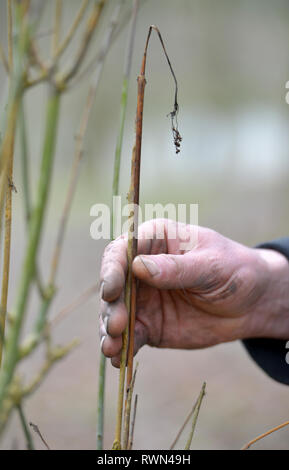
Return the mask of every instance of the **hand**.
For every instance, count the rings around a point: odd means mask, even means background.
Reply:
[[[145,344],[155,347],[189,349],[202,348],[225,342],[252,337],[270,337],[289,338],[289,297],[288,293],[289,265],[284,256],[272,250],[256,249],[249,248],[227,238],[210,229],[198,227],[198,241],[195,247],[188,251],[181,250],[182,243],[179,233],[191,227],[164,219],[157,219],[142,224],[139,228],[138,255],[133,261],[133,271],[139,280],[137,295],[137,307],[135,331],[135,352]],[[122,236],[109,244],[104,253],[101,271],[101,298],[100,329],[102,350],[105,355],[112,358],[112,365],[119,367],[122,342],[122,334],[129,319],[124,302],[124,290],[127,267],[127,236]],[[171,224],[177,228],[177,235],[174,240],[167,237]],[[165,238],[157,239],[155,235],[159,230],[164,230]],[[154,238],[147,239],[153,232]]]

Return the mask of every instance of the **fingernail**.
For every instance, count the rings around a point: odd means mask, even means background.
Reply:
[[[159,275],[160,271],[157,265],[150,259],[140,256],[139,257],[139,258],[151,276]]]
[[[103,298],[104,286],[104,281],[101,282],[99,293],[100,297],[101,300]]]
[[[102,349],[103,343],[106,337],[104,335],[101,339],[100,344],[100,349],[102,352]]]
[[[107,332],[105,327],[104,324],[100,327],[99,334],[101,339],[102,337],[107,335]]]
[[[104,320],[104,327],[106,331],[107,334],[108,332],[108,317],[106,316]]]

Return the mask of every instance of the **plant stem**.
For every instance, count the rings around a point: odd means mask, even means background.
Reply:
[[[13,170],[14,145],[17,117],[19,107],[24,88],[24,78],[25,72],[24,65],[29,45],[29,30],[25,16],[25,5],[17,4],[15,14],[16,19],[15,24],[16,37],[14,54],[15,62],[13,68],[12,35],[12,7],[11,2],[8,2],[8,26],[9,60],[10,81],[8,107],[6,126],[4,137],[1,145],[0,160],[0,167],[1,171],[0,178],[0,233],[2,228],[2,213],[4,205],[4,200],[6,195],[5,222],[5,231],[4,254],[3,271],[1,293],[0,318],[0,367],[2,362],[3,347],[5,334],[5,328],[9,280],[10,260],[11,234],[12,206]]]
[[[244,446],[243,446],[241,450],[247,450],[255,443],[260,440],[277,431],[289,425],[289,421],[287,421],[269,430],[257,437],[252,440]]]
[[[6,57],[6,55],[3,48],[1,44],[0,45],[0,57],[3,64],[3,66],[6,72],[9,73],[9,66],[8,61]]]
[[[129,321],[123,335],[119,378],[118,397],[115,438],[112,449],[117,450],[121,449],[121,439],[124,398],[124,388],[126,368],[127,367],[126,389],[129,390],[132,380],[134,348],[134,336],[136,308],[137,282],[132,270],[132,264],[137,252],[138,228],[138,212],[139,198],[140,176],[141,154],[143,117],[144,99],[144,94],[146,82],[145,75],[147,51],[152,30],[156,31],[160,41],[175,83],[175,93],[174,106],[173,110],[170,114],[172,123],[172,127],[176,148],[176,152],[179,152],[179,141],[181,138],[178,132],[176,118],[178,110],[178,105],[177,101],[178,89],[177,81],[168,56],[159,29],[155,26],[150,26],[146,41],[140,73],[137,80],[138,86],[136,120],[136,132],[135,145],[132,152],[131,175],[130,187],[128,194],[128,203],[131,207],[131,211],[128,220],[127,274],[125,292],[125,300]],[[131,404],[126,402],[126,421],[130,419],[130,414]]]
[[[74,77],[81,65],[84,59],[91,40],[96,27],[100,19],[106,0],[98,0],[100,1],[95,1],[93,9],[91,15],[89,16],[85,31],[79,48],[75,59],[72,65],[68,71],[62,76],[60,80],[60,84],[64,84],[64,88],[70,80]]]
[[[20,136],[21,156],[22,174],[23,190],[23,194],[26,224],[28,225],[30,219],[31,211],[30,188],[29,169],[29,159],[27,139],[25,115],[24,102],[23,98],[20,105],[19,119],[19,123],[18,121],[19,127]]]
[[[137,408],[138,400],[138,395],[135,396],[134,407],[132,419],[131,425],[130,438],[129,443],[128,450],[132,450],[133,445],[134,433],[136,417]]]
[[[30,423],[30,425],[35,433],[39,436],[42,442],[45,446],[47,450],[50,450],[50,447],[44,438],[39,428],[36,424]]]
[[[191,418],[195,410],[197,405],[197,401],[196,401],[185,420],[180,429],[178,432],[176,437],[171,445],[170,450],[173,450],[179,439],[181,435]]]
[[[18,343],[31,285],[35,271],[36,258],[40,241],[45,211],[49,192],[55,148],[56,136],[58,123],[60,96],[58,92],[54,88],[50,88],[50,94],[47,103],[45,137],[44,144],[38,189],[36,205],[32,213],[27,250],[23,266],[15,313],[13,320],[13,325],[10,330],[7,341],[5,361],[3,367],[3,371],[0,377],[0,408],[14,373],[18,358]]]
[[[130,414],[132,399],[134,389],[136,374],[138,365],[137,363],[131,382],[127,391],[126,404],[124,418],[124,435],[123,444],[122,448],[126,450],[128,449],[129,442],[130,422]]]
[[[12,0],[8,0],[7,3],[7,15],[8,35],[8,61],[9,69],[10,73],[11,73],[13,65],[13,30],[12,11]]]
[[[4,249],[3,272],[2,280],[1,297],[1,307],[0,305],[1,313],[1,335],[2,339],[1,344],[4,343],[5,333],[5,326],[7,311],[8,288],[9,284],[10,264],[11,238],[12,212],[12,189],[13,165],[14,139],[11,142],[12,145],[8,172],[8,182],[6,190],[5,213],[5,226]],[[2,357],[2,347],[0,353],[0,367],[1,369]]]
[[[62,0],[55,0],[55,9],[54,28],[52,38],[52,56],[55,56],[58,47],[60,36],[61,25],[62,9]]]
[[[75,154],[72,166],[68,187],[57,233],[56,240],[51,260],[49,283],[48,287],[44,291],[42,288],[43,298],[39,315],[36,320],[32,333],[27,336],[19,350],[19,357],[24,358],[32,352],[42,340],[46,325],[47,313],[55,292],[55,281],[65,234],[69,216],[79,176],[80,165],[83,155],[83,146],[95,97],[106,57],[111,44],[111,39],[115,28],[117,24],[121,5],[124,0],[119,0],[113,14],[101,47],[101,55],[99,60],[96,65],[87,97],[78,132],[76,142]],[[77,300],[77,302],[81,301],[93,292],[92,287]],[[70,305],[60,316],[70,310]],[[39,285],[39,277],[36,271],[36,279]]]
[[[113,204],[113,197],[119,195],[119,186],[120,164],[124,130],[124,126],[127,106],[128,90],[129,79],[131,68],[133,50],[133,46],[135,41],[135,31],[138,6],[138,0],[134,0],[132,15],[131,24],[124,70],[121,103],[121,109],[119,131],[117,139],[116,149],[115,153],[114,170],[112,190],[111,216],[110,227],[110,239],[114,240],[114,227]],[[97,449],[102,451],[103,447],[104,410],[105,383],[106,357],[100,352],[99,378],[98,383],[99,383],[98,394],[98,405],[97,424],[98,428],[97,433]]]
[[[97,441],[96,446],[97,450],[102,450],[103,448],[104,421],[105,399],[105,390],[106,364],[106,360],[105,356],[101,353],[99,365],[98,378],[98,392],[97,415]]]
[[[199,413],[202,402],[203,399],[205,395],[206,383],[204,382],[199,396],[197,402],[195,410],[193,416],[192,425],[189,437],[186,444],[185,449],[186,450],[190,450],[191,444],[193,437],[196,425],[198,418]]]
[[[130,31],[125,62],[123,78],[121,101],[120,121],[119,126],[119,130],[116,147],[114,164],[113,187],[113,196],[117,196],[119,193],[119,183],[120,167],[122,146],[123,142],[124,128],[127,106],[128,94],[129,76],[130,78],[133,51],[135,40],[136,22],[139,5],[139,0],[134,0],[132,12]],[[114,230],[113,223],[113,211],[111,211],[112,217],[112,221],[111,226],[112,234],[111,239],[113,239]]]
[[[20,420],[23,430],[26,440],[27,449],[29,450],[33,450],[35,449],[32,436],[29,429],[23,410],[22,406],[20,403],[17,407],[17,412],[18,410]]]
[[[82,0],[82,2],[78,12],[73,22],[71,27],[62,43],[59,46],[56,50],[55,55],[56,58],[59,58],[62,54],[69,44],[75,33],[82,19],[89,2],[89,0]]]

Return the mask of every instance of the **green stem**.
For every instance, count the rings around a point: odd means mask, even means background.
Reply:
[[[123,141],[124,129],[127,105],[128,93],[128,88],[129,82],[128,77],[124,76],[123,81],[122,87],[121,104],[119,130],[116,147],[114,164],[113,187],[113,195],[115,196],[119,194],[119,180],[120,170],[121,154]]]
[[[18,349],[19,353],[19,359],[22,359],[28,356],[36,347],[43,339],[43,336],[45,329],[47,317],[47,313],[54,295],[54,291],[55,290],[51,289],[51,293],[46,295],[48,296],[42,300],[39,313],[32,331],[28,336],[23,345]]]
[[[49,191],[55,148],[59,112],[60,94],[53,88],[51,88],[47,104],[46,119],[46,126],[42,162],[36,204],[31,216],[28,244],[21,277],[17,303],[12,327],[10,329],[7,340],[5,360],[0,378],[0,409],[7,389],[11,381],[14,373],[18,358],[18,343],[29,294],[31,283],[34,277],[36,260],[42,229],[44,217]]]
[[[28,450],[33,450],[35,449],[32,436],[29,429],[23,410],[22,406],[20,403],[17,407],[21,424],[23,429],[24,434],[26,439],[27,447]]]
[[[131,20],[131,24],[125,61],[122,89],[120,115],[119,130],[117,138],[116,148],[115,152],[114,169],[112,188],[112,198],[110,214],[111,214],[110,227],[110,237],[112,241],[114,238],[114,228],[113,205],[113,197],[119,195],[119,183],[120,171],[121,155],[123,140],[125,119],[126,115],[128,95],[129,78],[130,76],[134,42],[135,36],[136,21],[138,8],[138,0],[134,0]],[[103,447],[104,412],[105,380],[106,360],[105,356],[101,353],[99,369],[98,407],[97,416],[97,449],[102,451]]]
[[[26,222],[28,223],[30,218],[31,210],[30,190],[29,169],[29,160],[27,140],[26,126],[25,115],[24,103],[23,98],[20,105],[19,122],[19,131],[20,135],[21,155],[22,174],[23,188],[23,194],[25,213]]]
[[[98,396],[97,419],[97,450],[103,450],[104,418],[104,414],[105,392],[105,380],[106,364],[106,360],[105,356],[101,353],[99,368]]]

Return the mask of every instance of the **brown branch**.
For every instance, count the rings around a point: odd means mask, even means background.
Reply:
[[[10,159],[9,164],[8,175],[8,179],[6,191],[5,212],[5,228],[4,249],[3,270],[1,292],[1,307],[0,305],[1,313],[1,343],[4,343],[5,331],[5,320],[7,313],[7,309],[8,289],[9,285],[10,265],[11,239],[12,211],[12,191],[13,185],[12,181],[13,173],[13,164],[14,144],[14,140],[11,140]],[[1,346],[0,357],[0,365],[1,367],[2,353],[2,348]]]
[[[128,389],[127,388],[127,393],[125,410],[124,421],[124,439],[122,449],[128,449],[129,442],[130,422],[130,414],[132,399],[134,388],[136,376],[138,366],[137,362],[135,369],[131,382]]]
[[[131,284],[127,287],[130,291],[130,313],[129,342],[127,366],[127,388],[132,378],[134,345],[134,333],[136,305],[136,280],[132,271],[132,262],[137,253],[138,223],[138,214],[137,207],[139,204],[140,167],[141,161],[141,151],[144,101],[144,94],[146,82],[145,74],[147,51],[150,37],[153,29],[157,32],[165,55],[175,82],[175,94],[174,109],[170,114],[173,121],[178,111],[178,104],[177,100],[178,94],[178,86],[175,74],[165,48],[161,34],[156,26],[150,26],[145,48],[140,74],[138,78],[138,95],[136,121],[136,131],[135,152],[132,160],[131,183],[128,200],[128,204],[134,204],[134,206],[129,233],[128,248],[128,274],[131,278]]]
[[[255,438],[248,443],[244,446],[243,446],[241,450],[247,450],[255,443],[260,440],[277,431],[289,425],[289,421],[287,421],[269,430]]]
[[[132,264],[137,252],[138,226],[138,214],[139,196],[140,176],[142,135],[143,119],[144,95],[146,80],[145,75],[146,61],[148,45],[152,30],[156,31],[158,35],[172,74],[175,82],[175,98],[173,111],[170,113],[172,121],[177,118],[178,106],[177,98],[178,88],[176,78],[166,51],[160,32],[156,26],[150,26],[146,41],[140,74],[137,80],[138,86],[136,120],[136,132],[135,145],[132,153],[131,174],[131,180],[128,195],[128,200],[131,210],[128,220],[128,243],[127,254],[128,266],[125,290],[125,300],[129,318],[129,324],[123,335],[123,344],[122,348],[119,381],[118,399],[115,437],[113,447],[116,450],[121,448],[122,418],[123,412],[125,372],[127,364],[127,371],[126,388],[129,389],[132,380],[133,368],[134,344],[134,334],[136,307],[137,284],[132,269]],[[130,407],[125,411],[130,415]]]

